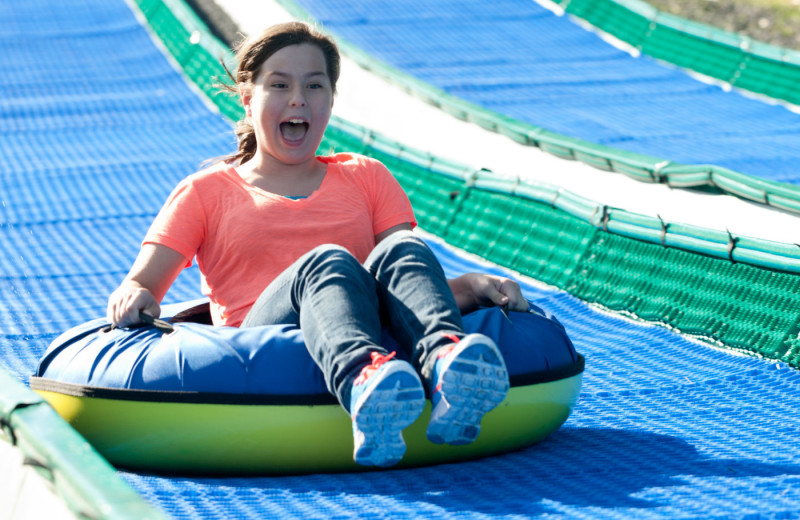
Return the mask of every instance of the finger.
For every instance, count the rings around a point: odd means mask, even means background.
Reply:
[[[109,321],[116,327],[126,327],[129,323],[126,312],[127,306],[125,302],[117,302],[114,306],[112,314]]]
[[[113,303],[109,302],[107,308],[106,319],[110,324],[115,325],[116,325],[116,307]]]
[[[135,324],[140,321],[138,314],[138,308],[128,307],[122,314],[121,312],[117,325],[119,327],[127,327]]]
[[[141,299],[141,295],[137,293],[129,294],[127,296],[117,303],[116,318],[115,325],[118,327],[127,327],[139,322],[139,312],[143,305]]]
[[[500,290],[499,290],[493,286],[489,286],[486,291],[485,295],[493,305],[498,306],[502,306],[510,303],[509,297]]]
[[[519,300],[515,300],[513,304],[510,304],[511,309],[515,311],[522,312],[527,312],[530,308],[529,303],[525,298],[520,296]]]
[[[156,301],[151,301],[140,311],[149,315],[154,318],[158,318],[160,315],[160,306]]]
[[[508,302],[510,310],[524,312],[529,309],[529,304],[522,294],[520,286],[514,281],[506,278],[501,285],[501,290],[508,298]]]

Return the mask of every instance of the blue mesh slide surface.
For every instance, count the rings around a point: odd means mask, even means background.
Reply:
[[[464,0],[413,0],[400,2],[391,0],[297,0],[312,16],[330,30],[388,64],[457,96],[486,108],[557,133],[624,150],[659,157],[680,163],[719,165],[764,179],[795,184],[800,183],[800,116],[781,106],[769,105],[692,79],[685,73],[645,57],[634,58],[573,23],[568,17],[559,17],[531,0],[506,0],[487,2]]]
[[[688,340],[662,328],[644,325],[592,309],[567,294],[524,283],[526,295],[559,317],[588,361],[580,402],[565,426],[539,445],[517,453],[477,461],[411,470],[271,478],[192,478],[123,473],[124,477],[145,497],[176,518],[547,518],[800,518],[800,450],[796,449],[800,420],[800,372],[782,365],[711,348]],[[0,251],[0,367],[25,381],[49,342],[63,329],[103,314],[106,298],[130,266],[148,224],[174,184],[206,158],[226,153],[233,147],[231,126],[205,106],[167,61],[123,0],[31,0],[0,5]],[[197,271],[192,268],[179,278],[168,297],[171,302],[199,296]],[[485,268],[433,244],[449,274]]]

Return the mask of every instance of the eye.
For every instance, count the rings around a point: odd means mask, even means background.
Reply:
[[[311,83],[313,84],[309,84],[307,88],[312,89],[319,89],[323,88],[323,85],[319,83]]]
[[[272,84],[271,87],[274,88],[280,89],[287,88],[287,84],[282,82],[276,82]]]

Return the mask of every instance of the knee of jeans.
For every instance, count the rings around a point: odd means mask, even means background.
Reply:
[[[347,249],[342,246],[335,244],[322,244],[312,249],[308,254],[310,256],[321,257],[325,257],[329,255],[337,255],[343,253],[352,256]]]
[[[411,230],[402,230],[391,234],[378,244],[374,249],[365,263],[366,266],[371,266],[382,261],[382,259],[405,256],[409,253],[419,252],[421,250],[428,250],[428,247],[424,240]]]
[[[416,233],[411,230],[399,230],[384,238],[379,245],[390,245],[398,243],[410,243],[424,244],[424,242]]]
[[[306,265],[314,267],[335,267],[337,271],[362,271],[363,268],[356,258],[344,247],[334,244],[325,244],[316,247],[306,255]]]

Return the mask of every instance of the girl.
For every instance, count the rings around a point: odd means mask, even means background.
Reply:
[[[137,323],[140,311],[158,317],[159,303],[181,270],[196,257],[215,324],[246,327],[283,323],[299,324],[312,357],[321,368],[328,387],[352,417],[355,462],[386,467],[400,461],[406,449],[401,432],[422,413],[426,389],[434,405],[426,436],[435,443],[464,444],[476,439],[483,415],[502,401],[508,389],[508,375],[500,353],[491,340],[481,334],[464,335],[460,314],[481,305],[508,305],[512,310],[528,310],[517,284],[506,279],[471,273],[449,281],[432,253],[412,231],[416,223],[408,199],[388,170],[379,162],[354,154],[315,156],[331,114],[340,62],[335,42],[301,23],[278,24],[239,48],[235,84],[247,115],[237,129],[240,149],[224,161],[186,178],[173,192],[149,229],[131,272],[108,299],[108,320],[122,327]],[[412,362],[399,360],[380,346],[381,328],[386,325]]]

